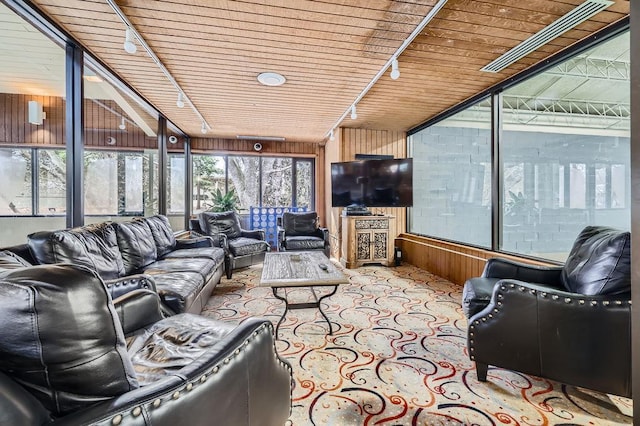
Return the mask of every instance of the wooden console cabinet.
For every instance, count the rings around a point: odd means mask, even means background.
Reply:
[[[370,263],[378,263],[387,266],[392,266],[394,263],[394,251],[395,221],[393,216],[349,216],[343,215],[341,219],[342,221],[342,253],[340,261],[342,265],[349,269],[354,268]]]

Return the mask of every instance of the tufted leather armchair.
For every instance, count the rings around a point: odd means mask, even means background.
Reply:
[[[290,413],[291,395],[291,368],[275,353],[272,324],[266,320],[248,319],[238,326],[187,313],[162,318],[157,294],[149,287],[123,292],[113,300],[100,277],[88,268],[69,264],[28,266],[12,253],[0,252],[0,334],[0,424],[25,425],[63,424],[76,425],[94,424],[103,425],[283,425]],[[117,310],[121,311],[128,325],[124,328]]]
[[[233,270],[259,263],[263,261],[266,252],[270,251],[270,246],[266,239],[265,230],[245,230],[241,228],[240,222],[236,213],[232,211],[226,212],[203,212],[199,214],[197,224],[193,221],[190,222],[192,230],[220,241],[226,252],[226,272],[227,278],[231,279]]]
[[[327,228],[323,228],[318,225],[319,219],[316,212],[285,212],[279,221],[278,234],[278,249],[281,251],[293,251],[322,250],[326,257],[330,257],[330,251],[329,232]]]
[[[470,358],[475,361],[478,379],[486,382],[489,365],[505,368],[603,392],[627,397],[631,397],[631,365],[630,234],[605,227],[590,226],[585,228],[577,238],[564,266],[552,267],[533,266],[504,259],[489,259],[482,277],[470,279],[465,285],[463,296],[464,309],[469,317],[468,344]]]

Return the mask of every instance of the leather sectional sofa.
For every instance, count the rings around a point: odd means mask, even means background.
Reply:
[[[273,327],[268,320],[248,319],[238,326],[187,313],[164,317],[158,296],[145,278],[105,283],[96,271],[84,266],[67,264],[32,266],[12,252],[0,250],[0,403],[0,424],[23,425],[177,425],[272,426],[284,424],[290,413],[292,377],[289,364],[278,357],[274,346]],[[65,242],[64,251],[39,234],[34,249],[51,248],[47,255],[70,252],[70,246],[114,254],[115,258],[104,258],[99,267],[102,274],[114,276],[122,274],[123,263],[115,253],[113,227],[102,224],[71,232],[53,233],[46,238]],[[81,259],[98,261],[94,253]],[[168,262],[166,254],[154,263]],[[119,266],[108,266],[113,261]]]
[[[28,247],[11,247],[10,250],[37,264],[69,263],[86,267],[97,272],[102,279],[122,289],[139,285],[140,279],[156,289],[162,300],[165,310],[170,314],[186,312],[200,313],[215,287],[219,282],[224,271],[225,255],[223,248],[215,246],[212,238],[176,239],[167,218],[160,215],[119,223],[105,222],[65,230],[37,232],[28,236]]]

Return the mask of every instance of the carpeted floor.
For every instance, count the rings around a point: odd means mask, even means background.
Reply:
[[[338,292],[326,300],[323,308],[334,326],[334,335],[327,335],[328,326],[316,309],[291,310],[280,328],[277,350],[293,365],[295,386],[293,393],[292,425],[607,425],[632,424],[632,418],[623,415],[614,403],[625,409],[630,409],[630,401],[622,398],[609,398],[605,395],[498,368],[490,368],[487,383],[478,382],[466,348],[466,322],[460,305],[461,287],[412,266],[391,267],[371,266],[346,271],[351,283],[339,287]],[[231,280],[223,279],[202,314],[238,323],[251,315],[265,317],[277,324],[285,304],[273,297],[270,289],[257,287],[261,272],[261,264],[235,272]],[[309,289],[295,289],[288,292],[289,301],[305,301],[310,295]]]

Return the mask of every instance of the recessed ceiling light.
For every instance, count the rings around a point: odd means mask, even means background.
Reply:
[[[265,72],[257,75],[257,80],[262,84],[268,86],[280,86],[286,82],[286,78],[282,75],[277,73],[271,72]]]

